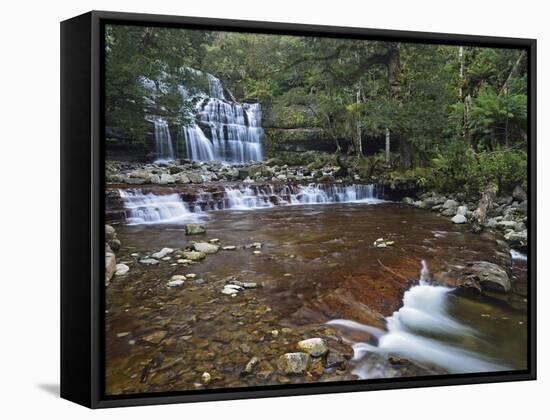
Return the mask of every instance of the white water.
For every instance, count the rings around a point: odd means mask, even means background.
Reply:
[[[517,260],[527,261],[527,255],[513,249],[510,250],[511,258]]]
[[[155,140],[155,147],[156,151],[157,161],[170,161],[174,160],[174,155],[172,141],[167,121],[163,119],[158,118],[154,120]]]
[[[229,102],[216,98],[205,98],[197,104],[197,116],[199,125],[207,128],[209,136],[208,145],[209,149],[208,153],[188,154],[187,157],[193,160],[204,161],[213,159],[230,163],[244,163],[250,161],[259,161],[264,160],[261,141],[263,133],[261,126],[261,109],[259,104],[244,104]],[[203,136],[207,138],[205,132],[197,126]]]
[[[182,135],[185,140],[186,150],[186,155],[197,161],[209,161],[214,160],[214,155],[211,142],[209,140],[204,134],[202,130],[196,125],[190,125],[192,126],[182,127]]]
[[[364,380],[375,375],[378,368],[367,362],[361,363],[362,358],[370,352],[384,355],[398,355],[425,364],[436,365],[452,373],[465,373],[507,370],[508,368],[479,354],[463,349],[456,345],[449,344],[448,340],[459,340],[467,337],[472,340],[480,340],[475,331],[450,316],[447,309],[448,295],[453,289],[430,284],[429,273],[426,264],[422,260],[422,269],[419,284],[412,286],[404,295],[402,307],[387,318],[387,331],[364,325],[348,320],[330,320],[328,324],[366,331],[378,338],[378,345],[359,342],[354,344],[354,359],[357,363],[354,373]]]
[[[197,193],[195,201],[190,203],[184,203],[178,194],[158,195],[152,193],[144,194],[140,189],[128,190],[119,190],[127,215],[126,219],[128,224],[173,223],[187,223],[194,218],[194,213],[204,213],[201,209],[210,210],[250,210],[266,208],[277,206],[302,205],[340,203],[354,203],[371,204],[383,202],[377,195],[377,191],[373,185],[354,184],[349,186],[317,184],[305,185],[277,185],[225,187],[223,199],[216,201],[211,193],[205,191]]]
[[[187,206],[181,199],[178,194],[159,195],[151,194],[144,194],[139,190],[118,190],[123,201],[126,212],[126,220],[127,224],[132,225],[170,223],[190,223],[198,220],[200,215],[189,210]]]

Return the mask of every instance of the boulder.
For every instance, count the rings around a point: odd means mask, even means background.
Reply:
[[[187,176],[190,181],[191,182],[197,184],[203,183],[203,178],[201,174],[197,173],[191,173],[187,174]]]
[[[414,205],[415,201],[413,198],[409,197],[404,197],[402,200],[403,203],[409,205]]]
[[[451,220],[453,223],[458,224],[462,224],[467,223],[467,220],[465,216],[460,214],[456,214]]]
[[[455,200],[449,199],[447,200],[446,200],[442,206],[443,209],[457,208],[458,207],[458,203]]]
[[[116,259],[114,254],[109,252],[105,254],[105,279],[106,285],[108,285],[115,272],[116,268]]]
[[[320,338],[312,338],[300,341],[297,345],[298,349],[309,354],[314,357],[322,356],[327,353],[328,349],[327,343],[324,339]]]
[[[193,235],[202,234],[206,233],[206,230],[204,226],[199,224],[186,224],[185,227],[185,231],[186,235]]]
[[[114,228],[110,225],[106,224],[105,227],[105,239],[108,240],[115,239],[116,237],[116,233]]]
[[[527,230],[523,230],[525,231],[515,232],[517,231],[511,231],[505,234],[504,237],[512,246],[514,246],[522,248],[526,246],[527,246],[528,240],[528,235]]]
[[[512,197],[519,202],[521,202],[527,200],[527,194],[524,189],[520,186],[519,185],[515,187],[512,194]]]
[[[481,291],[488,290],[504,293],[510,292],[511,286],[511,280],[506,270],[499,265],[485,261],[476,261],[478,262],[469,263],[465,268],[463,272],[463,277],[462,281],[464,285],[479,285]]]
[[[277,364],[278,368],[285,374],[301,374],[305,373],[308,369],[311,363],[311,357],[308,353],[300,352],[293,353],[287,353],[283,355],[278,359]]]
[[[197,242],[193,244],[193,249],[196,251],[202,252],[206,254],[213,254],[218,252],[220,248],[218,245],[213,244],[205,242]]]
[[[176,182],[175,177],[169,174],[162,174],[159,182],[161,184],[172,184]]]

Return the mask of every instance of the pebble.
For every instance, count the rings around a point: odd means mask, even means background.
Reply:
[[[139,259],[139,263],[147,265],[154,265],[159,264],[159,261],[157,259],[151,258],[145,258],[140,260]]]
[[[211,380],[211,376],[208,372],[204,372],[201,377],[202,382],[206,384],[208,384]]]
[[[232,245],[230,245],[222,247],[223,250],[236,250],[236,246]]]
[[[184,276],[187,278],[192,279],[196,277],[196,274],[192,273],[189,273]]]
[[[121,276],[127,274],[129,271],[129,267],[125,264],[116,264],[115,269],[115,276]]]
[[[161,250],[151,255],[152,257],[157,259],[161,259],[168,255],[174,252],[174,249],[170,248],[162,248]]]

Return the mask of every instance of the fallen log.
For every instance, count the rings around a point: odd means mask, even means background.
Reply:
[[[481,232],[484,224],[487,218],[487,212],[491,209],[493,201],[495,200],[498,190],[498,186],[492,182],[487,185],[483,191],[477,209],[473,212],[472,219],[472,230],[475,232]]]

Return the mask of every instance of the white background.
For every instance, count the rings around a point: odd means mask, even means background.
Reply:
[[[550,67],[549,59],[550,27],[544,1],[416,0],[357,1],[241,0],[175,1],[114,0],[78,1],[68,2],[7,0],[2,3],[0,82],[1,196],[0,353],[0,415],[3,419],[36,418],[77,419],[100,418],[120,419],[183,418],[207,419],[212,418],[234,419],[336,418],[357,415],[361,418],[446,419],[502,419],[541,418],[548,409],[549,388],[548,315],[549,270],[545,260],[548,256],[548,198],[549,170],[548,107]],[[531,382],[390,391],[132,408],[91,411],[57,398],[59,379],[59,50],[59,22],[92,9],[169,14],[394,29],[538,38],[538,76],[539,248],[538,298],[539,308],[539,381]]]

